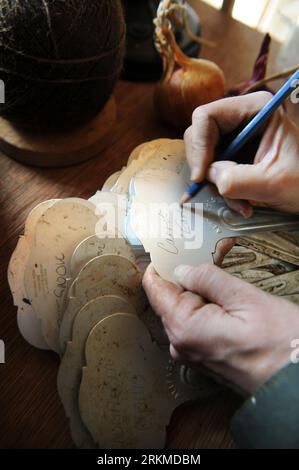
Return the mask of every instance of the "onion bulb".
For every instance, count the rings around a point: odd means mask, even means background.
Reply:
[[[223,98],[225,94],[225,79],[222,70],[214,63],[208,60],[191,58],[185,55],[178,45],[173,34],[170,29],[165,29],[163,33],[165,45],[165,39],[168,44],[167,53],[163,56],[163,49],[160,49],[164,63],[164,73],[162,78],[156,88],[154,98],[155,108],[163,120],[179,128],[186,128],[191,124],[193,112],[197,107],[219,99]]]

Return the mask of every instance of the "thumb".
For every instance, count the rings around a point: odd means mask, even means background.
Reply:
[[[239,296],[245,297],[246,292],[251,286],[225,272],[212,264],[206,263],[198,267],[184,266],[180,266],[176,268],[174,274],[179,284],[186,290],[198,294],[209,302],[214,303],[226,309],[228,309],[232,302],[235,304]],[[241,306],[241,299],[238,300]]]
[[[208,171],[207,179],[211,182],[215,184],[220,194],[225,197],[232,199],[240,199],[262,201],[267,200],[267,176],[265,173],[266,169],[262,163],[250,165],[244,164],[238,164],[234,162],[224,161],[222,162],[216,162],[211,165]],[[269,196],[271,195],[269,191]]]

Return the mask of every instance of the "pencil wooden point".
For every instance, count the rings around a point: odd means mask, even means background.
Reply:
[[[186,203],[190,201],[192,198],[192,196],[190,194],[186,193],[185,192],[180,201],[180,205],[182,206]]]

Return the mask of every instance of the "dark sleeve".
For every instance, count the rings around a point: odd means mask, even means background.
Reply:
[[[247,449],[299,449],[299,364],[291,364],[281,370],[266,383],[249,399],[245,403],[233,418],[231,425],[232,433],[236,444],[238,448]]]

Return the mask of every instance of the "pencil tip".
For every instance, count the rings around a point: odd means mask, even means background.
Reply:
[[[185,193],[182,197],[180,203],[181,207],[182,206],[186,203],[192,199],[191,195],[187,193]]]

